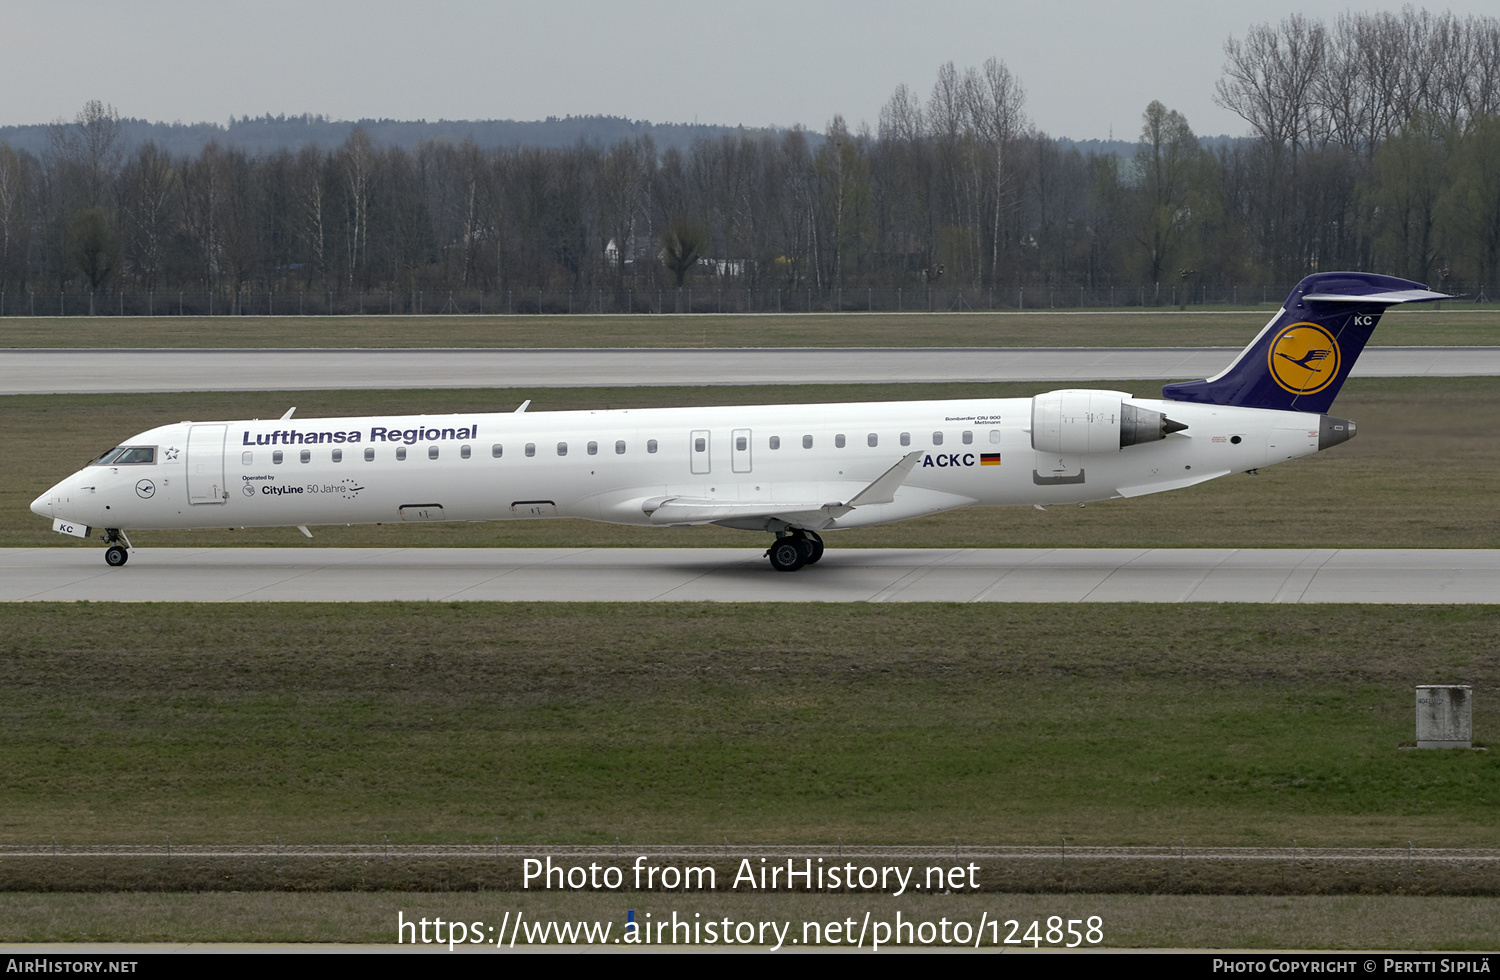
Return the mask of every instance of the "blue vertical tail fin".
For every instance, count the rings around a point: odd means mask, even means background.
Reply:
[[[1391,305],[1448,298],[1415,282],[1366,272],[1317,273],[1302,280],[1284,303],[1282,309],[1222,373],[1204,380],[1170,384],[1163,387],[1164,399],[1325,414],[1370,337],[1384,310]]]

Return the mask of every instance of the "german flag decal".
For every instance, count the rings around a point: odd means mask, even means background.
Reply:
[[[997,466],[1001,465],[1001,453],[983,453],[981,456],[981,466]]]

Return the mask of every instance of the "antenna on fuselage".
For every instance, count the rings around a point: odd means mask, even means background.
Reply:
[[[527,398],[516,410],[516,414],[524,413],[531,402],[531,400]]]
[[[279,418],[282,420],[290,419],[296,410],[296,406],[292,406]]]

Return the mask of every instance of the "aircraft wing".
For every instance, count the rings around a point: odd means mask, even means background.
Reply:
[[[655,498],[645,501],[643,508],[652,523],[665,525],[710,523],[732,520],[775,518],[791,524],[821,526],[859,507],[893,503],[896,491],[907,478],[921,457],[922,452],[913,452],[906,455],[879,477],[846,499],[822,500],[803,499],[744,501],[678,496]]]

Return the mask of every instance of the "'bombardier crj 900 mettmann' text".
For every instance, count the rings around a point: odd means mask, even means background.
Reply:
[[[1355,425],[1325,413],[1387,306],[1445,298],[1415,282],[1362,273],[1323,273],[1303,279],[1274,318],[1226,370],[1210,379],[1167,385],[1158,399],[1109,390],[1056,390],[1028,398],[606,411],[583,411],[396,417],[176,423],[135,435],[35,499],[32,510],[54,520],[54,530],[82,537],[101,530],[110,566],[126,564],[129,529],[260,527],[390,522],[475,521],[568,517],[647,526],[711,524],[775,534],[768,556],[774,569],[791,571],[820,560],[825,531],[891,522],[967,506],[1080,503],[1177,489],[1319,451],[1351,438]]]

